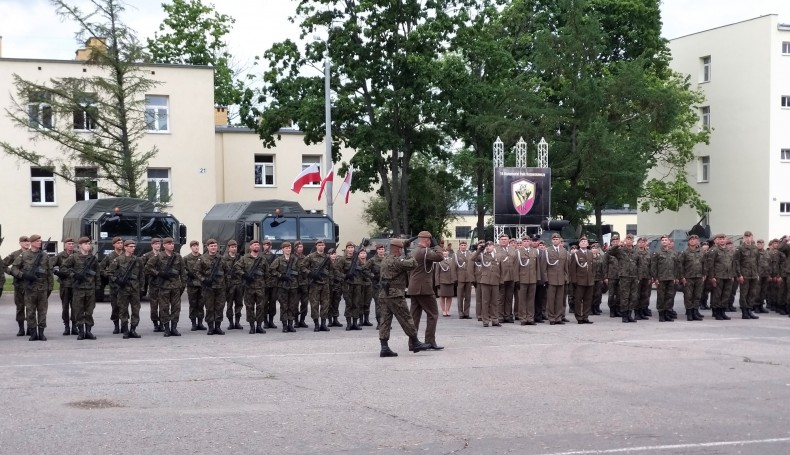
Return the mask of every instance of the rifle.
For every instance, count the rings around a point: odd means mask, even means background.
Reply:
[[[88,278],[86,277],[92,277],[96,275],[96,271],[92,270],[93,265],[96,261],[96,255],[91,254],[85,262],[81,271],[74,275],[74,281],[76,284],[80,284]]]
[[[119,288],[123,288],[127,286],[131,278],[131,273],[133,269],[137,262],[137,257],[132,255],[132,259],[129,261],[129,265],[126,268],[123,274],[120,278],[115,278],[115,283]]]
[[[260,265],[264,258],[264,254],[259,254],[256,258],[251,267],[250,270],[243,275],[243,279],[248,283],[252,283],[256,277],[259,277],[263,275],[263,272],[259,270]]]
[[[217,278],[218,271],[221,264],[221,258],[218,253],[215,257],[213,265],[208,278],[204,279],[202,284],[206,287],[210,287],[213,286]]]
[[[160,281],[159,284],[161,284],[161,279],[169,279],[177,276],[177,272],[173,271],[173,267],[176,257],[175,253],[173,253],[170,258],[165,268],[157,277]]]
[[[331,257],[327,253],[324,260],[314,269],[310,272],[308,276],[312,281],[310,284],[321,279],[328,277],[329,274],[328,269],[326,266]]]
[[[294,265],[296,262],[296,257],[292,254],[289,260],[288,265],[286,271],[284,275],[280,277],[281,280],[290,283],[294,278],[298,278],[298,271],[294,270]]]
[[[352,258],[349,270],[344,277],[348,280],[353,279],[360,270],[358,263],[359,261],[359,254],[363,248],[367,246],[369,242],[367,238],[363,238],[361,242],[357,247],[355,252]]]
[[[32,266],[29,272],[24,273],[22,277],[25,281],[27,290],[31,288],[34,281],[40,278],[40,274],[41,262],[44,256],[44,252],[42,248],[37,254]]]

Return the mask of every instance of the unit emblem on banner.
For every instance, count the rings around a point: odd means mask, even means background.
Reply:
[[[519,215],[525,215],[530,212],[535,202],[536,192],[536,187],[535,183],[526,179],[520,179],[511,183],[511,193],[514,206]]]

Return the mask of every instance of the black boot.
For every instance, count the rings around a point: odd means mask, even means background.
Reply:
[[[320,330],[318,319],[313,318],[314,326],[314,332],[319,332]]]
[[[163,335],[165,337],[170,337],[171,335],[168,323],[160,323],[162,327]]]
[[[332,320],[333,318],[331,325],[329,326],[334,327],[344,327],[344,325],[343,324],[339,322],[338,317],[333,317]]]
[[[621,319],[623,323],[627,323],[630,322],[629,318],[629,314],[630,312],[621,311]]]
[[[409,342],[410,345],[409,350],[415,353],[431,349],[432,346],[430,344],[421,342],[415,334],[414,336],[410,337]]]
[[[293,320],[289,320],[288,323],[288,332],[296,332],[294,324],[295,324],[295,321]],[[305,326],[306,328],[306,325]]]
[[[160,333],[164,331],[164,329],[163,324],[159,321],[153,321],[154,327],[154,328],[153,332],[158,333]]]
[[[330,331],[330,330],[327,326],[327,319],[323,318],[321,320],[321,324],[319,330],[320,331]]]
[[[281,321],[283,327],[282,330],[283,333],[287,333],[288,331],[288,325],[287,321]]]
[[[170,332],[172,336],[181,336],[180,332],[177,329],[177,322],[171,322],[170,327]]]
[[[78,329],[78,335],[77,340],[84,340],[84,329],[85,325],[81,324],[79,324]]]
[[[362,330],[360,318],[352,318],[352,325],[351,330]],[[359,320],[359,325],[358,323]]]
[[[669,309],[668,311],[667,309],[667,314],[674,320],[678,318],[677,311],[676,313],[673,309]]]
[[[749,315],[748,309],[741,307],[742,319],[751,319],[751,317]]]
[[[765,309],[764,304],[760,304],[757,309],[757,313],[767,313],[769,312]]]
[[[44,328],[39,328],[38,331],[38,341],[47,341],[47,339],[45,335],[44,334]]]
[[[345,330],[348,331],[352,330],[351,318],[347,317],[346,318],[346,323]]]
[[[633,317],[636,321],[641,320],[643,320],[648,319],[644,316],[643,311],[643,309],[638,309],[634,311],[634,313]]]
[[[650,308],[646,308],[645,310],[644,308],[644,315],[647,319],[648,318],[654,315],[653,314]]]
[[[121,324],[121,333],[123,334],[122,338],[124,339],[128,339],[129,337],[128,322],[124,321]]]
[[[71,326],[71,335],[78,335],[78,329],[76,321],[72,321]]]
[[[39,337],[37,329],[33,327],[28,326],[28,331],[30,335],[29,340],[30,341],[38,341]]]
[[[257,322],[255,327],[253,330],[252,325],[251,323],[250,325],[251,329],[251,333],[264,334],[267,332],[263,329],[262,324],[261,322]]]
[[[233,325],[235,330],[241,330],[244,328],[240,323],[241,316],[239,315],[235,315],[235,321]]]
[[[261,328],[261,323],[254,324],[253,321],[247,321],[250,325],[249,334],[255,334],[256,332],[256,326]],[[265,316],[263,324],[268,328],[268,324],[267,320],[268,320]]]
[[[735,304],[729,304],[726,311],[729,312],[736,312],[737,310],[734,305]]]
[[[726,312],[724,308],[720,308],[719,311],[719,313],[722,318],[722,320],[729,320],[731,319],[727,314],[726,316]]]
[[[190,332],[191,331],[197,331],[197,325],[196,318],[190,318],[191,324]]]
[[[372,326],[372,323],[369,322],[369,314],[365,314],[364,317],[364,319],[361,325],[364,326]]]
[[[628,311],[627,314],[628,322],[636,323],[636,321],[633,316],[632,313],[633,313],[637,310],[632,311]]]
[[[723,319],[720,314],[718,308],[713,308],[712,311],[712,315],[714,316],[715,320],[723,320]]]
[[[120,321],[117,320],[113,321],[114,327],[112,334],[119,334],[120,332],[119,322]]]
[[[696,320],[694,317],[693,310],[686,309],[686,315],[687,321],[691,321],[692,322]]]
[[[71,334],[71,332],[69,322],[65,322],[64,325],[64,331],[62,334],[63,336],[67,336]]]
[[[235,329],[235,325],[233,321],[233,315],[231,314],[226,314],[226,316],[228,320],[228,325],[226,329],[227,330],[233,330]]]
[[[704,319],[704,316],[700,313],[698,308],[696,308],[692,311],[694,311],[694,316],[696,320],[701,321]]]
[[[750,319],[759,319],[759,318],[751,309],[747,309],[747,312],[750,317]]]
[[[277,329],[278,328],[274,323],[274,316],[272,315],[270,316],[269,317],[269,328]]]
[[[197,318],[198,323],[197,326],[197,330],[201,331],[206,330],[207,330],[207,328],[203,323],[203,318]]]
[[[141,337],[136,331],[137,325],[132,324],[130,327],[129,336],[129,338],[141,338]]]
[[[25,334],[25,325],[24,321],[17,321],[18,323],[18,327],[19,329],[16,335],[17,336],[24,336]]]
[[[664,311],[658,311],[659,317],[659,322],[667,322],[666,315]]]
[[[399,355],[398,354],[391,350],[388,345],[388,340],[380,339],[381,348],[380,353],[380,357],[396,357]]]
[[[96,336],[92,334],[90,325],[86,324],[85,327],[85,331],[84,338],[88,340],[96,340]]]
[[[225,333],[221,328],[221,321],[219,321],[214,323],[214,334],[217,335],[225,335]]]
[[[308,328],[308,325],[304,322],[305,320],[305,315],[301,314],[300,313],[298,324],[294,327],[301,328]]]
[[[207,322],[208,327],[207,334],[208,335],[214,335],[214,324],[215,323]]]

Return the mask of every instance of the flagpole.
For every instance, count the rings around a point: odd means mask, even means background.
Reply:
[[[327,38],[326,45],[326,52],[324,66],[325,88],[325,121],[326,125],[325,138],[325,144],[326,150],[325,155],[325,169],[329,169],[333,163],[332,156],[331,116],[331,100],[330,69],[331,66],[329,54],[328,43],[329,38]],[[326,213],[328,217],[333,218],[333,183],[331,179],[327,184],[326,193],[327,197],[326,200],[327,204]]]

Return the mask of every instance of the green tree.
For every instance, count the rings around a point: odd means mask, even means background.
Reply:
[[[172,3],[163,3],[162,7],[168,16],[163,21],[153,39],[147,39],[151,62],[161,63],[212,66],[214,70],[214,103],[220,106],[228,106],[240,103],[244,88],[242,83],[235,76],[231,64],[232,56],[227,50],[225,39],[236,20],[230,16],[217,12],[213,4],[205,5],[199,0],[172,0]]]
[[[378,184],[386,202],[393,233],[398,235],[409,231],[412,224],[408,204],[412,183],[411,164],[414,157],[421,155],[430,160],[438,159],[442,162],[448,158],[447,137],[441,128],[451,114],[438,96],[439,61],[450,49],[451,39],[468,21],[478,2],[471,0],[402,1],[395,4],[388,0],[345,1],[333,0],[300,0],[294,20],[299,21],[303,38],[329,29],[328,40],[309,43],[303,53],[291,40],[275,44],[264,55],[270,66],[264,77],[264,88],[260,100],[267,107],[261,112],[253,111],[261,120],[251,126],[257,127],[265,146],[273,148],[279,128],[295,123],[306,133],[306,143],[320,142],[324,136],[324,99],[323,76],[319,71],[327,51],[333,65],[331,84],[333,93],[332,122],[334,160],[339,161],[341,145],[353,149],[356,154],[350,161],[355,169],[353,190],[369,191]],[[306,74],[305,69],[311,66],[316,68],[314,75]]]
[[[147,78],[138,63],[142,58],[143,50],[132,30],[123,23],[121,16],[124,9],[118,0],[91,0],[92,10],[86,12],[61,0],[51,0],[57,14],[78,24],[77,41],[85,44],[88,37],[103,37],[103,40],[90,40],[89,57],[85,64],[98,68],[97,75],[78,78],[57,78],[44,82],[26,80],[17,75],[13,75],[15,90],[12,107],[5,111],[16,126],[30,131],[32,142],[45,141],[56,145],[60,153],[56,155],[40,153],[33,145],[21,145],[0,141],[2,151],[34,166],[51,168],[55,174],[70,182],[85,184],[80,175],[75,175],[75,166],[97,167],[98,192],[113,196],[146,197],[145,174],[148,161],[156,155],[157,149],[140,150],[139,142],[146,133],[145,108],[145,94],[158,84]]]

